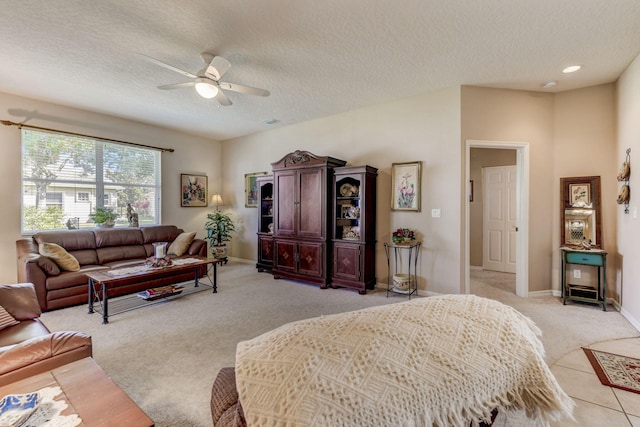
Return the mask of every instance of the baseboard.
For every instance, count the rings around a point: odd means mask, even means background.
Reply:
[[[640,331],[640,322],[631,315],[628,311],[621,307],[620,312],[625,319],[627,319],[636,330]]]
[[[526,297],[540,297],[557,296],[561,296],[561,295],[560,291],[550,290],[543,290],[539,291],[528,292]]]
[[[471,270],[475,270],[482,271],[483,269],[483,267],[481,266],[471,266],[470,264],[469,269]]]

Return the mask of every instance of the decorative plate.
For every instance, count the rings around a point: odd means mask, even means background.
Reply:
[[[38,393],[30,393],[28,394],[18,394],[5,396],[0,402],[0,427],[14,427],[19,426],[24,423],[31,414],[37,409],[39,402],[39,397]]]

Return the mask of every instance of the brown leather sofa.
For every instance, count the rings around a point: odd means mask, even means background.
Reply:
[[[154,242],[172,242],[184,231],[172,225],[159,225],[136,228],[121,228],[41,232],[16,242],[18,274],[18,281],[34,283],[39,304],[42,310],[48,310],[86,303],[88,299],[88,287],[85,271],[124,267],[142,263],[146,258],[154,255]],[[177,283],[193,279],[193,273],[189,272],[176,274],[169,271],[166,276],[159,279],[144,281],[133,280],[118,287],[110,288],[109,296],[117,296],[142,291],[150,288]],[[77,259],[80,265],[80,270],[74,272],[61,270],[57,264],[49,258],[39,254],[39,243],[54,243],[62,247]],[[201,239],[194,239],[183,257],[196,256],[207,256],[207,243]],[[200,277],[206,275],[206,266],[202,266],[199,272]]]
[[[92,338],[84,333],[69,331],[51,332],[39,319],[41,312],[32,283],[20,283],[20,284],[0,285],[0,305],[20,323],[0,330],[0,385],[14,382],[52,369],[83,358],[92,356]]]

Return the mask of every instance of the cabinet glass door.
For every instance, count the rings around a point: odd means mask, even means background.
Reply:
[[[335,193],[336,197],[335,210],[335,225],[334,230],[335,234],[334,238],[349,241],[361,241],[362,237],[360,225],[361,221],[361,181],[353,176],[347,176],[345,177],[336,177],[336,184]]]

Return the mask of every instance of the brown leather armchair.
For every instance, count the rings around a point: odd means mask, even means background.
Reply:
[[[83,358],[92,356],[92,341],[90,336],[80,332],[70,331],[51,332],[39,319],[41,312],[33,284],[29,283],[0,285],[0,305],[20,323],[0,330],[0,385],[9,383],[35,375]]]

